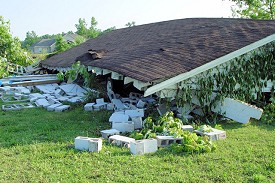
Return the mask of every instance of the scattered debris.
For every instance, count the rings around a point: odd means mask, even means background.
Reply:
[[[130,146],[130,142],[134,142],[135,140],[135,139],[123,136],[117,135],[112,135],[114,136],[110,136],[109,139],[109,143],[112,144],[123,147],[125,147],[129,148]]]

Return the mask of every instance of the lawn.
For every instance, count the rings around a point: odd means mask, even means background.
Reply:
[[[257,121],[246,125],[230,122],[220,124],[227,133],[227,139],[215,142],[217,148],[213,153],[197,154],[176,154],[166,148],[160,149],[157,153],[142,155],[131,155],[128,149],[109,145],[105,141],[101,153],[92,153],[75,150],[73,145],[75,136],[79,136],[100,137],[100,130],[111,128],[108,122],[110,113],[105,111],[95,112],[87,112],[80,106],[68,111],[60,113],[52,112],[47,112],[45,109],[39,108],[16,111],[0,111],[0,182],[120,182],[275,182],[275,125],[267,125]]]

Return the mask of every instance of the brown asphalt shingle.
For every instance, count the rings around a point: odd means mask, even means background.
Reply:
[[[132,78],[145,82],[165,78],[169,78],[174,76],[194,69],[211,61],[266,37],[275,33],[275,21],[269,20],[256,20],[238,19],[216,18],[196,18],[192,19],[184,19],[155,23],[116,30],[102,35],[94,39],[91,39],[82,44],[67,51],[51,57],[42,62],[43,67],[69,67],[79,59],[82,64],[111,70]],[[93,60],[91,55],[87,54],[89,49],[96,50],[105,50],[106,52],[101,59]]]

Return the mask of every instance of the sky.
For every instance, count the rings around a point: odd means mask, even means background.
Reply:
[[[54,34],[71,31],[76,32],[75,24],[77,24],[79,18],[84,18],[89,25],[91,18],[94,16],[98,23],[97,28],[104,30],[111,27],[116,26],[116,28],[124,28],[126,23],[134,21],[138,25],[169,20],[187,18],[207,17],[208,18],[214,17],[225,18],[232,17],[231,8],[232,3],[227,0],[0,0],[0,16],[4,17],[5,21],[10,21],[10,26],[13,36],[19,37],[23,41],[27,31],[35,31],[37,35],[41,36],[47,34]]]

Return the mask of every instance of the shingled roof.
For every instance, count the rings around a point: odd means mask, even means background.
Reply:
[[[54,39],[43,39],[38,42],[32,45],[31,47],[40,46],[49,47],[47,46],[51,46],[57,41]]]
[[[212,61],[213,60],[264,38],[275,33],[275,21],[269,20],[257,20],[222,18],[193,18],[191,19],[182,19],[149,24],[116,30],[102,35],[94,39],[91,39],[67,51],[51,57],[42,62],[43,66],[49,68],[64,68],[69,67],[75,62],[79,60],[83,65],[98,67],[103,69],[107,69],[140,81],[146,82],[170,78],[179,74],[187,72]],[[100,60],[88,53],[88,50],[102,53]]]

